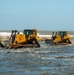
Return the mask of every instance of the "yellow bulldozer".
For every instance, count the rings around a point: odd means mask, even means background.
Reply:
[[[46,39],[45,42],[47,44],[53,44],[51,45],[56,44],[60,44],[64,45],[67,44],[71,44],[70,37],[71,36],[69,36],[67,31],[58,31],[60,32],[56,32],[55,36],[52,35],[52,39]]]
[[[60,31],[55,35],[55,39],[52,41],[56,44],[71,44],[70,37],[71,36],[69,36],[67,31]]]
[[[19,48],[24,48],[29,47],[27,48],[36,47],[40,47],[40,46],[39,42],[38,44],[39,38],[37,35],[37,30],[35,29],[25,29],[24,31],[23,29],[23,34],[18,33],[17,31],[12,31],[12,35],[11,34],[12,42],[10,44],[10,48],[16,48],[14,49]],[[14,32],[14,35],[13,33]],[[16,35],[16,33],[17,33],[17,34]]]

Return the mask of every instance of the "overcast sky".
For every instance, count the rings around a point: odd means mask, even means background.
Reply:
[[[30,28],[28,29],[37,28],[39,30],[72,30],[73,32],[74,28],[74,0],[0,0],[0,30],[9,30],[16,29],[21,30],[26,29]]]

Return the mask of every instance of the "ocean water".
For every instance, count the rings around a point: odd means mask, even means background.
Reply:
[[[43,43],[41,43],[41,47],[39,48],[30,48],[14,49],[10,49],[12,50],[6,49],[0,49],[0,75],[74,75],[74,46],[72,45],[68,45],[64,46],[66,45],[62,46],[64,45],[56,46],[50,46]]]

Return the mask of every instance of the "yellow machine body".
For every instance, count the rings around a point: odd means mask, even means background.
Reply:
[[[57,42],[61,41],[61,36],[60,35],[56,35],[56,36],[53,42],[55,43],[59,43]]]
[[[16,36],[14,42],[16,45],[17,43],[20,44],[26,42],[26,38],[25,34],[16,34]]]

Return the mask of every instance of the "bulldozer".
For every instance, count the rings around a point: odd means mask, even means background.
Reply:
[[[31,48],[36,47],[34,48],[40,47],[40,46],[39,42],[38,44],[39,38],[37,35],[37,30],[35,29],[25,29],[24,31],[23,29],[23,34],[18,33],[20,32],[14,31],[12,31],[12,36],[10,37],[12,37],[12,41],[9,46],[10,46],[11,50],[12,49],[15,48],[13,49],[20,48]],[[14,35],[13,33],[14,32]]]
[[[47,44],[51,44],[54,45],[52,44],[62,45],[71,44],[70,37],[71,36],[69,36],[67,31],[58,31],[60,32],[56,32],[55,36],[52,35],[52,39],[46,39],[45,42]]]
[[[56,44],[71,44],[70,37],[71,36],[69,36],[67,31],[59,31],[56,35],[54,40],[52,41]]]

